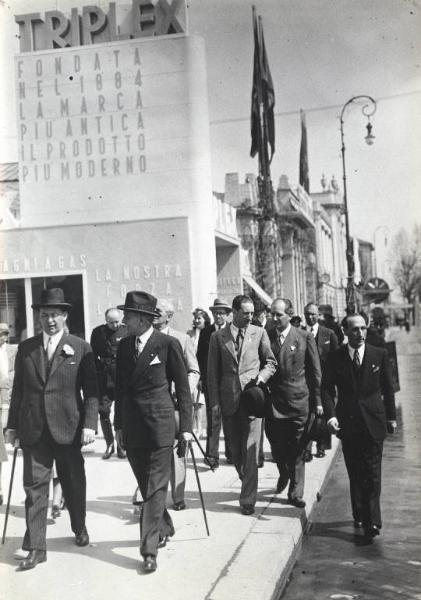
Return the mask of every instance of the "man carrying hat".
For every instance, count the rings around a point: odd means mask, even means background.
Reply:
[[[94,358],[90,345],[80,338],[69,334],[64,330],[71,305],[64,300],[63,289],[53,288],[42,291],[39,302],[31,306],[38,311],[42,333],[19,344],[15,365],[15,374],[6,433],[7,441],[13,445],[18,438],[23,452],[23,482],[26,495],[25,510],[27,527],[22,547],[30,553],[20,564],[20,570],[32,569],[39,563],[46,561],[46,530],[50,479],[54,459],[65,498],[77,546],[89,545],[89,536],[85,525],[86,509],[86,480],[81,446],[94,442],[98,413],[97,385]]]
[[[144,559],[144,571],[148,573],[155,571],[157,567],[156,557],[158,548],[163,547],[175,532],[171,517],[166,509],[166,497],[170,477],[172,452],[175,436],[175,422],[174,405],[171,394],[171,385],[174,384],[178,405],[180,428],[179,440],[191,441],[192,419],[192,401],[182,349],[177,339],[154,329],[152,324],[156,314],[157,299],[148,293],[140,291],[127,292],[125,304],[117,307],[124,311],[124,321],[128,330],[128,336],[121,341],[117,353],[115,414],[114,423],[117,442],[126,449],[128,459],[141,491],[143,502],[140,518],[141,542],[140,552]]]
[[[207,368],[209,349],[211,336],[215,331],[222,330],[227,326],[229,316],[232,310],[230,306],[223,300],[217,298],[209,309],[211,311],[215,324],[206,326],[201,332],[198,343],[197,356],[201,375],[202,389],[205,399],[206,406],[207,426],[206,456],[209,464],[214,468],[219,468],[219,439],[222,422],[221,414],[212,412],[210,404],[207,383]],[[228,439],[224,431],[225,443],[225,455],[228,463],[232,463]]]

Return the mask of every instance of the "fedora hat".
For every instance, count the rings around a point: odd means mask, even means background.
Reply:
[[[4,323],[0,323],[0,335],[5,333],[9,333],[9,328],[8,324]]]
[[[117,306],[118,309],[125,311],[133,311],[142,313],[157,317],[156,307],[157,303],[157,298],[145,292],[139,291],[131,291],[126,294],[125,304]]]
[[[213,312],[218,309],[224,309],[229,312],[231,312],[233,308],[224,301],[220,299],[216,298],[214,301],[213,306],[210,306],[209,309],[212,313]]]
[[[248,416],[252,416],[260,418],[268,416],[268,411],[270,406],[270,402],[264,389],[259,385],[251,385],[250,387],[246,387],[241,394],[240,399],[240,404],[242,404],[245,409]]]
[[[47,307],[53,307],[60,308],[64,310],[70,309],[73,306],[69,303],[65,302],[63,289],[59,288],[51,288],[42,290],[39,300],[37,303],[32,304],[32,308],[35,309]]]

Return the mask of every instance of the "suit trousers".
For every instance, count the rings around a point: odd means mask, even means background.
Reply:
[[[350,489],[352,512],[354,520],[361,521],[365,528],[375,524],[380,529],[382,525],[380,504],[381,482],[381,468],[383,444],[383,440],[374,440],[363,425],[361,432],[347,436],[344,432],[342,440],[342,447],[350,484]]]
[[[155,448],[126,447],[127,456],[130,464],[139,486],[143,501],[140,519],[140,536],[141,540],[140,551],[142,556],[151,555],[156,556],[159,540],[174,533],[172,520],[166,508],[166,500],[169,481],[170,477],[172,446]]]
[[[270,444],[273,458],[277,464],[280,478],[285,484],[289,481],[288,498],[293,500],[302,499],[304,491],[305,475],[305,463],[303,457],[304,445],[307,441],[304,435],[304,431],[307,420],[307,416],[298,416],[294,418],[267,418],[265,428],[266,434]]]
[[[227,460],[232,461],[232,453],[230,447],[229,437],[227,434],[225,427],[225,420],[223,420],[221,414],[217,415],[211,410],[207,393],[205,393],[206,412],[207,420],[207,431],[206,452],[206,456],[219,462],[219,439],[222,425],[224,436],[225,456]]]
[[[101,398],[99,404],[99,415],[101,428],[107,448],[114,443],[114,436],[110,416],[112,404],[114,400],[114,388],[108,388],[106,396]]]
[[[173,449],[171,457],[171,466],[170,483],[172,500],[174,504],[179,503],[184,501],[186,478],[187,456],[179,458],[177,452],[178,440],[176,440]]]
[[[240,405],[238,410],[232,415],[223,417],[226,432],[231,451],[232,459],[242,484],[240,496],[240,505],[255,505],[258,485],[258,460],[260,443],[262,432],[262,419],[248,416]]]
[[[86,480],[84,466],[84,459],[82,455],[80,441],[67,445],[57,444],[46,426],[40,438],[33,446],[23,446],[23,480],[26,497],[25,504],[26,530],[22,546],[23,550],[46,550],[46,533],[49,491],[51,475],[54,459],[56,463],[57,474],[59,478],[70,517],[72,531],[76,534],[80,533],[85,526],[86,510]]]

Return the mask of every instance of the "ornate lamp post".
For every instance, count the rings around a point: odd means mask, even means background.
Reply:
[[[360,95],[350,98],[344,105],[341,111],[340,118],[341,146],[343,177],[344,207],[346,234],[347,279],[346,298],[347,311],[350,313],[355,313],[357,303],[354,280],[355,272],[355,266],[353,246],[350,235],[348,207],[345,159],[344,126],[344,114],[349,105],[355,102],[363,101],[365,102],[361,108],[363,115],[367,117],[367,134],[365,138],[367,144],[372,145],[374,141],[375,137],[372,133],[372,125],[370,119],[375,112],[377,107],[376,101],[371,96],[365,95]]]

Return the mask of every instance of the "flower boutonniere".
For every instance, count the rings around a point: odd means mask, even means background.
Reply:
[[[74,356],[75,352],[73,348],[69,345],[68,344],[64,344],[62,349],[63,353],[67,356]]]
[[[376,365],[373,364],[372,367],[372,373],[377,373],[375,372],[379,371],[380,367]]]
[[[296,347],[295,345],[292,345],[291,344],[290,349],[292,352],[295,351]]]

